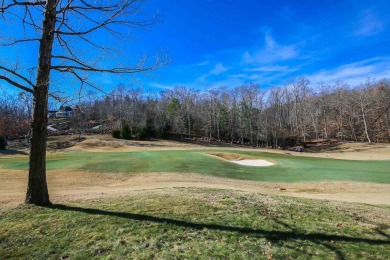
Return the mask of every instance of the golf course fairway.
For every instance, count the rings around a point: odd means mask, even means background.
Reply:
[[[47,170],[74,170],[88,172],[117,173],[196,173],[220,177],[269,182],[303,182],[326,181],[352,181],[382,183],[390,183],[390,161],[358,161],[307,157],[251,151],[215,149],[205,150],[171,150],[149,151],[123,152],[118,153],[112,152],[69,152],[47,156]],[[248,156],[273,162],[275,165],[267,167],[253,167],[239,165],[208,154],[212,152],[225,152]],[[24,157],[0,158],[0,168],[14,170],[28,170],[28,158]]]

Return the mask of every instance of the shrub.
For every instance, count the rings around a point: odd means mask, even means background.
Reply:
[[[146,126],[139,128],[136,131],[136,135],[135,133],[136,139],[141,140],[145,140],[149,138],[157,136],[156,135],[156,131],[150,119],[146,122]]]
[[[123,125],[120,133],[120,137],[123,139],[131,139],[131,132],[128,125]]]
[[[119,130],[113,130],[112,133],[112,137],[115,138],[120,139],[121,137],[121,131]]]
[[[168,139],[169,137],[169,135],[171,128],[168,122],[165,122],[156,132],[156,137],[159,138],[164,139]]]
[[[4,136],[0,136],[0,150],[5,150],[7,146],[7,141],[5,137]]]
[[[146,128],[144,127],[142,128],[138,128],[136,132],[136,135],[135,136],[137,140],[146,140],[148,136],[147,133]]]
[[[150,121],[148,122],[147,123],[144,129],[144,130],[146,133],[146,137],[148,138],[155,137],[156,133],[156,132],[152,123]]]

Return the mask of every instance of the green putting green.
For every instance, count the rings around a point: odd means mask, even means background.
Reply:
[[[109,153],[97,153],[73,152],[47,156],[47,170],[61,170],[65,169],[83,171],[111,173],[145,173],[158,172],[197,173],[215,176],[248,180],[276,182],[331,181],[329,180],[370,182],[383,183],[390,183],[390,161],[360,161],[329,159],[305,157],[298,157],[289,155],[250,151],[214,149],[206,150],[175,150]],[[260,167],[242,166],[208,155],[209,152],[223,152],[240,154],[273,161],[277,165],[266,167]],[[26,170],[28,166],[27,158],[6,158],[0,159],[0,168]]]

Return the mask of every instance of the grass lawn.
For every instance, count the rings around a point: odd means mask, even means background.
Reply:
[[[175,150],[109,153],[99,152],[89,153],[73,152],[47,156],[47,170],[64,169],[110,173],[137,173],[160,172],[197,173],[215,176],[257,181],[280,182],[324,181],[329,180],[354,181],[384,183],[390,183],[390,161],[358,161],[301,157],[297,157],[289,155],[249,151],[212,149],[208,150]],[[258,167],[242,166],[208,155],[210,151],[236,153],[273,161],[276,165],[268,167]],[[28,165],[27,158],[6,158],[0,159],[0,167],[8,169],[20,169],[27,170]]]
[[[0,214],[0,258],[57,259],[83,259],[101,257],[107,259],[181,259],[185,258],[198,259],[222,258],[237,259],[384,259],[390,259],[390,232],[389,225],[390,207],[330,202],[256,194],[222,190],[200,189],[166,189],[135,193],[127,197],[75,202],[64,205],[56,205],[49,207],[40,207],[23,205]]]

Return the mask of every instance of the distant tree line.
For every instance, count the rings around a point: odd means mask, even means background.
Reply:
[[[2,92],[0,96],[0,137],[7,138],[23,137],[29,134],[32,114],[32,97],[28,94],[24,92],[20,93],[17,95],[13,95],[6,92]]]
[[[255,84],[248,84],[233,88],[224,87],[204,90],[193,90],[186,87],[177,87],[157,93],[144,91],[140,88],[128,88],[121,86],[104,97],[91,93],[78,104],[82,111],[73,119],[73,124],[84,132],[89,128],[87,122],[93,122],[100,125],[100,132],[113,132],[115,137],[144,139],[152,137],[157,138],[166,138],[174,136],[182,138],[197,138],[257,146],[270,146],[275,148],[302,145],[309,141],[335,139],[349,141],[390,142],[390,80],[386,79],[375,81],[367,79],[365,83],[352,87],[340,82],[333,85],[311,85],[307,78],[301,77],[290,81],[283,86],[264,89]],[[29,115],[24,107],[22,115]],[[4,109],[0,101],[0,112]],[[10,120],[2,116],[2,120]],[[18,114],[16,108],[14,114]]]

